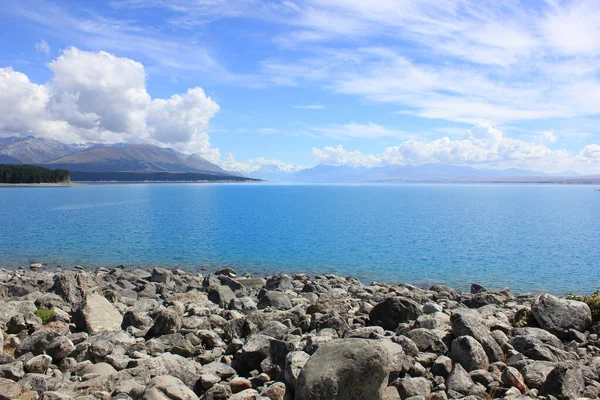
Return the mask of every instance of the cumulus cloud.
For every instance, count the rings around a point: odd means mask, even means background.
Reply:
[[[35,46],[36,51],[44,53],[47,55],[48,55],[50,51],[50,47],[48,43],[42,38],[40,41],[41,42],[36,43]]]
[[[431,141],[408,140],[396,146],[387,147],[381,154],[364,154],[359,151],[348,151],[341,145],[334,147],[329,146],[322,149],[313,148],[312,154],[316,161],[324,164],[362,166],[368,167],[390,165],[419,165],[429,163],[435,163],[453,165],[467,165],[479,167],[506,168],[526,168],[550,172],[558,172],[575,169],[597,172],[600,165],[600,146],[595,144],[587,146],[574,156],[565,150],[554,150],[548,147],[546,143],[536,143],[508,137],[490,125],[484,123],[475,126],[458,139],[452,139],[445,137]],[[546,140],[555,139],[554,135],[546,132]]]
[[[304,167],[289,163],[287,163],[277,159],[268,159],[260,157],[243,161],[239,161],[230,153],[228,153],[225,160],[220,162],[219,165],[225,169],[230,171],[234,171],[244,173],[252,173],[264,167],[269,166],[273,167],[279,171],[284,172],[295,172],[307,167]]]
[[[189,89],[185,94],[176,94],[167,99],[153,98],[147,93],[145,70],[141,63],[105,52],[88,52],[72,47],[67,49],[56,59],[48,64],[53,76],[51,80],[42,85],[31,82],[26,75],[9,68],[0,69],[0,105],[4,111],[0,116],[0,135],[32,135],[72,142],[91,141],[103,143],[125,142],[132,143],[148,143],[173,147],[181,151],[196,152],[213,160],[219,159],[218,149],[211,148],[207,132],[210,119],[219,111],[219,106],[198,87]]]

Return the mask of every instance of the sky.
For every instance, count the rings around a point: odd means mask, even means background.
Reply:
[[[549,172],[573,171],[600,174],[600,4],[594,0],[567,1],[355,0],[120,0],[106,1],[22,0],[0,2],[0,136],[37,136],[69,142],[149,143],[200,155],[227,168],[247,173],[269,164],[289,171],[318,164],[365,166],[406,165],[437,163],[492,168],[521,168]]]

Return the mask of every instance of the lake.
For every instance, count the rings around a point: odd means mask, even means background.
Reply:
[[[494,288],[508,286],[516,292],[545,290],[559,294],[590,291],[600,285],[600,192],[589,186],[447,184],[346,185],[195,184],[98,184],[68,187],[0,187],[0,266],[14,268],[34,261],[69,267],[79,264],[86,266],[164,266],[189,270],[232,266],[242,272],[261,274],[280,272],[330,273],[355,276],[364,281],[406,282],[421,285],[440,283],[463,289],[475,282]]]

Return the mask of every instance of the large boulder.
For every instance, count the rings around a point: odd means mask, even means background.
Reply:
[[[295,400],[343,400],[347,399],[362,400],[379,400],[383,398],[383,391],[387,386],[391,360],[386,347],[376,341],[365,339],[339,339],[322,344],[304,366],[297,382]]]
[[[388,298],[374,307],[369,314],[371,324],[380,326],[387,330],[396,330],[399,324],[412,320],[416,320],[422,313],[422,309],[420,305],[414,301],[410,299],[402,297],[394,297],[392,298]]]
[[[3,302],[0,308],[0,325],[4,325],[8,323],[13,316],[17,315],[21,315],[33,312],[37,309],[33,301],[10,301],[6,302]]]
[[[190,389],[179,379],[172,376],[156,376],[149,382],[144,393],[143,398],[147,400],[197,400],[198,398],[194,392]]]
[[[535,319],[542,328],[550,332],[563,339],[567,339],[568,335],[569,329],[575,329],[576,331],[583,332],[589,327],[592,321],[591,311],[588,305],[579,301],[563,299],[547,294],[542,294],[536,300],[532,306],[531,311]]]
[[[74,319],[77,326],[80,330],[85,331],[91,335],[95,335],[107,332],[116,332],[120,331],[123,318],[119,312],[106,298],[101,295],[96,293],[92,293],[86,297],[82,308],[74,313]]]
[[[289,298],[285,293],[274,291],[267,291],[262,297],[259,301],[258,305],[258,309],[272,308],[278,310],[286,310],[292,308],[292,304]]]
[[[569,400],[578,398],[584,387],[584,378],[580,367],[575,365],[565,365],[561,364],[554,368],[548,375],[544,383],[539,390],[539,394],[542,396],[553,396],[560,400]]]
[[[468,336],[461,336],[452,341],[450,356],[453,361],[457,362],[465,368],[468,372],[479,369],[486,370],[489,368],[489,360],[482,345],[472,337]]]
[[[452,327],[452,331],[455,336],[471,336],[482,345],[488,357],[491,362],[500,361],[503,357],[503,351],[490,333],[488,325],[480,313],[474,310],[461,308],[453,311],[450,320]]]

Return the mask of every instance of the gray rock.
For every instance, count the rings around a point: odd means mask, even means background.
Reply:
[[[173,274],[171,270],[160,268],[154,268],[151,275],[150,280],[153,282],[166,284],[170,283],[173,277]]]
[[[9,380],[17,381],[21,379],[25,374],[23,361],[16,361],[8,364],[0,365],[0,378],[11,379]]]
[[[552,362],[565,361],[571,358],[568,353],[555,347],[544,344],[543,342],[535,337],[529,336],[514,336],[508,343],[517,351],[534,360],[550,361]]]
[[[30,373],[36,373],[45,374],[49,367],[53,359],[49,355],[41,354],[33,357],[25,363],[25,370]]]
[[[278,310],[286,310],[292,308],[292,304],[289,298],[285,293],[274,291],[267,291],[260,299],[258,303],[258,309],[272,308]]]
[[[170,376],[157,376],[150,380],[142,397],[147,400],[198,400],[198,398],[192,390],[185,386],[183,382],[177,378]]]
[[[420,396],[426,399],[431,395],[432,387],[432,383],[428,379],[421,377],[412,378],[410,377],[406,377],[401,379],[394,383],[394,385],[397,389],[400,396],[402,400],[415,396]]]
[[[203,395],[202,400],[227,400],[231,398],[232,394],[231,388],[228,384],[224,383],[225,384],[217,384],[213,386]]]
[[[523,368],[522,373],[525,382],[528,387],[538,389],[544,384],[549,373],[556,367],[555,363],[544,361],[534,361],[527,365]]]
[[[39,332],[32,335],[23,340],[17,347],[14,352],[15,356],[19,357],[27,353],[31,353],[34,355],[42,354],[46,351],[49,345],[59,334],[53,331],[46,331],[42,332]]]
[[[58,361],[62,360],[70,354],[75,348],[75,347],[71,340],[65,336],[59,336],[52,340],[49,344],[46,350],[46,353],[51,356],[53,360]]]
[[[588,305],[582,302],[560,298],[547,294],[542,294],[535,300],[531,310],[534,317],[541,327],[561,338],[568,338],[569,329],[574,329],[580,332],[584,332],[591,324],[592,320],[591,311]]]
[[[0,308],[0,326],[8,323],[13,316],[18,315],[22,315],[30,312],[34,312],[37,308],[33,301],[10,301],[6,302],[3,302]]]
[[[295,400],[331,400],[354,399],[375,400],[382,399],[384,389],[387,385],[390,366],[390,358],[384,346],[375,341],[362,339],[339,339],[322,344],[305,365],[297,381]]]
[[[476,311],[462,308],[464,309],[455,309],[450,319],[452,326],[452,331],[455,336],[471,336],[482,345],[487,355],[490,362],[500,361],[503,357],[503,351],[491,335],[487,325],[481,314]]]
[[[229,286],[221,285],[219,284],[218,286],[210,286],[207,288],[208,298],[213,303],[218,305],[222,308],[228,308],[230,303],[236,298],[234,293]]]
[[[450,357],[453,361],[461,364],[468,372],[479,369],[487,370],[489,366],[489,360],[482,345],[472,337],[468,336],[460,336],[453,341],[451,345]]]
[[[446,383],[448,389],[456,392],[464,394],[468,394],[470,390],[474,383],[468,372],[458,363],[454,363],[452,371],[448,377]]]
[[[547,396],[551,395],[560,400],[570,400],[578,398],[584,387],[584,381],[581,369],[577,366],[559,365],[549,373],[544,383],[541,387],[538,393],[542,396]]]
[[[42,374],[30,373],[18,382],[23,391],[32,391],[41,394],[48,391],[54,391],[60,383],[57,380],[49,376]]]
[[[182,315],[179,310],[175,307],[170,307],[165,309],[160,310],[156,316],[154,324],[148,333],[148,337],[160,336],[169,334],[178,333],[181,329],[183,323],[183,319]]]
[[[16,334],[24,330],[29,331],[27,332],[32,333],[42,327],[42,320],[33,313],[32,312],[28,312],[24,314],[15,315],[10,319],[7,325],[7,333],[12,334]]]
[[[270,350],[270,342],[272,338],[268,336],[260,334],[256,334],[251,337],[242,348],[242,358],[246,364],[251,369],[259,369],[262,361],[269,356]]]
[[[319,313],[324,314],[346,315],[352,308],[352,302],[348,293],[340,289],[334,289],[321,294],[315,303],[308,307],[307,312],[311,314]]]
[[[20,395],[22,391],[20,386],[12,380],[4,378],[0,378],[0,400],[8,400],[17,399],[19,395]]]
[[[444,377],[448,376],[452,370],[452,365],[453,365],[452,361],[449,357],[443,356],[439,356],[434,362],[431,368],[431,371],[434,375]]]
[[[117,332],[121,330],[123,318],[117,309],[104,297],[96,293],[92,293],[85,298],[83,308],[77,311],[74,316],[75,322],[80,330],[85,331],[91,335],[95,335],[107,332]]]
[[[440,314],[443,310],[443,309],[439,304],[432,302],[427,302],[423,307],[423,312],[426,314],[434,314],[440,312]]]
[[[388,298],[374,307],[371,311],[369,315],[370,320],[373,325],[378,325],[387,330],[396,330],[401,322],[402,323],[417,319],[422,313],[420,305],[414,301],[410,299],[402,297],[396,297],[392,298]]]
[[[295,390],[298,377],[300,374],[306,363],[309,359],[310,355],[303,351],[293,351],[288,353],[285,360],[284,375],[285,382],[293,389]]]
[[[277,274],[279,275],[270,276],[267,280],[265,284],[265,289],[270,291],[277,290],[282,291],[293,290],[293,281],[291,277],[287,275],[283,274]]]
[[[422,328],[418,328],[410,331],[406,333],[407,337],[413,341],[421,352],[431,352],[441,354],[447,354],[448,349],[444,342],[443,342],[441,338],[444,334],[444,332],[432,330]]]

